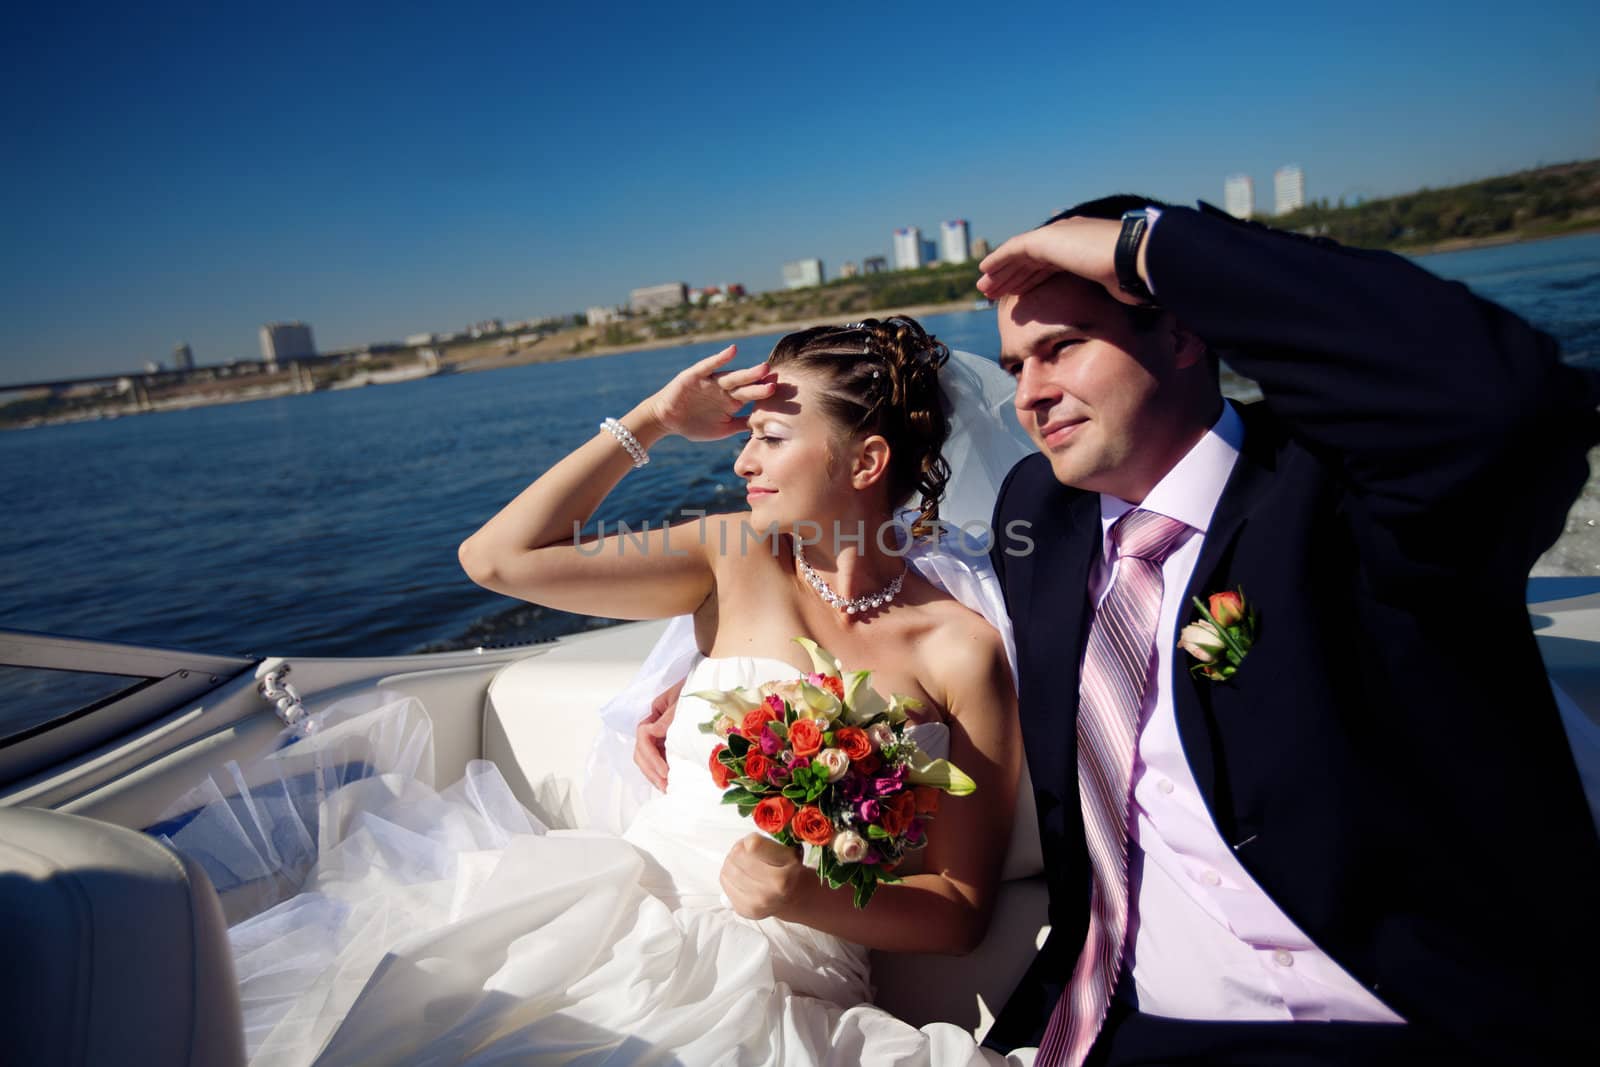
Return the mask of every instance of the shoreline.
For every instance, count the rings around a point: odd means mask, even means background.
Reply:
[[[825,318],[810,317],[743,324],[737,328],[689,333],[681,336],[636,341],[621,345],[604,345],[573,353],[565,347],[575,339],[565,331],[546,338],[528,347],[501,353],[469,352],[453,360],[447,352],[439,372],[449,374],[482,372],[541,363],[562,362],[787,333],[829,321]],[[280,387],[258,386],[236,392],[217,392],[171,398],[143,410],[128,407],[77,412],[0,425],[1,432],[83,422],[124,418],[167,411],[227,405],[297,395],[302,391],[286,384]],[[1519,244],[1530,244],[1570,237],[1600,234],[1600,223],[1561,232],[1531,235],[1518,232],[1481,237],[1452,239],[1429,244],[1389,249],[1399,255],[1414,258]],[[897,314],[920,319],[927,316],[978,310],[976,291],[973,299],[851,312],[860,318],[886,318]],[[362,385],[383,385],[435,376],[405,374],[394,377],[372,375]],[[355,388],[354,382],[340,388]]]
[[[1395,253],[1409,257],[1420,257],[1516,244],[1531,244],[1571,237],[1600,234],[1600,224],[1558,232],[1530,235],[1518,232],[1471,238],[1456,238],[1424,245],[1391,248]]]
[[[681,336],[638,341],[622,345],[600,346],[579,352],[559,351],[537,351],[538,346],[497,356],[470,358],[451,364],[454,373],[472,373],[536,363],[576,360],[742,339],[770,334],[785,334],[829,321],[818,317],[762,323],[749,323],[734,329],[690,333]],[[896,315],[914,318],[964,311],[978,311],[975,298],[967,300],[856,312],[860,318],[885,318]]]

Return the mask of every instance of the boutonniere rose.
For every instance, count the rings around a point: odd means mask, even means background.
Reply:
[[[1212,593],[1206,602],[1197,597],[1192,599],[1201,616],[1180,630],[1178,647],[1189,654],[1197,661],[1189,670],[1213,681],[1226,681],[1234,675],[1256,639],[1258,617],[1254,607],[1248,604],[1241,590]]]

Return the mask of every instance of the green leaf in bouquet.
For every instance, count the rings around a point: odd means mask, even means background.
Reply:
[[[781,741],[787,742],[788,738],[788,726],[781,722],[774,720],[766,724],[767,728]]]
[[[745,776],[740,776],[733,780],[742,787],[756,794],[757,799],[769,794],[771,790],[767,783]]]
[[[869,824],[867,828],[867,838],[874,840],[884,840],[888,839],[892,836],[881,826],[874,824]]]
[[[823,848],[818,868],[819,875],[825,884],[831,889],[837,889],[848,880],[847,865],[841,864],[830,848]]]
[[[727,740],[729,749],[738,757],[742,757],[747,753],[751,746],[750,740],[740,735],[734,734],[730,734]]]
[[[808,789],[803,785],[797,784],[791,783],[783,788],[781,792],[784,797],[797,801],[806,801]]]
[[[807,803],[812,803],[819,799],[826,791],[829,785],[825,779],[819,783],[814,781],[808,786],[805,799]]]
[[[876,876],[876,880],[881,884],[894,884],[899,883],[903,880],[902,876],[889,872],[880,870]]]
[[[741,817],[750,817],[758,805],[754,803],[740,803],[737,808],[738,812]]]
[[[853,903],[856,909],[860,910],[865,908],[876,891],[877,885],[877,879],[875,873],[867,873],[855,882],[855,886]]]
[[[753,805],[759,802],[760,796],[741,786],[735,786],[725,792],[720,800],[722,804],[749,804]]]
[[[787,847],[794,847],[797,842],[790,830],[787,827],[780,830],[772,836],[779,843]]]

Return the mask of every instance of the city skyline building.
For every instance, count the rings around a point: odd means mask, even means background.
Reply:
[[[682,306],[687,302],[688,284],[682,281],[638,288],[630,290],[629,307],[633,313],[647,314],[658,310]]]
[[[1305,182],[1303,170],[1300,166],[1291,164],[1279,168],[1274,175],[1275,205],[1275,214],[1281,215],[1305,206]]]
[[[185,342],[174,347],[173,354],[173,361],[174,369],[181,372],[192,371],[195,365],[193,352],[191,346]]]
[[[311,327],[302,321],[266,323],[260,328],[260,340],[263,359],[269,367],[274,367],[279,363],[295,359],[314,356],[316,352]]]
[[[967,262],[971,258],[970,237],[970,227],[966,219],[942,221],[940,229],[941,257],[944,262],[955,264]]]
[[[1224,205],[1226,212],[1236,218],[1248,220],[1252,218],[1254,210],[1254,200],[1253,179],[1247,174],[1235,174],[1227,177],[1224,184]]]
[[[813,257],[784,263],[782,270],[784,289],[794,289],[820,286],[824,281],[823,262],[818,258]]]
[[[919,226],[897,228],[893,232],[893,255],[894,269],[899,270],[915,269],[923,264],[923,241]]]
[[[868,256],[863,259],[861,270],[862,274],[875,274],[884,272],[889,268],[886,258],[882,256]]]

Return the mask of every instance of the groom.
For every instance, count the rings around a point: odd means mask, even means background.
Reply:
[[[1040,1045],[1039,1063],[1599,1063],[1591,1003],[1599,957],[1600,851],[1529,625],[1523,597],[1530,564],[1560,534],[1567,509],[1587,477],[1584,451],[1600,438],[1595,383],[1560,363],[1554,342],[1510,313],[1393,255],[1348,249],[1199,211],[1118,196],[1084,205],[1004,244],[985,260],[979,288],[998,302],[1003,364],[1017,377],[1016,413],[1041,450],[1014,468],[999,494],[993,528],[1029,522],[1033,552],[993,554],[1016,628],[1021,712],[1050,892],[1052,933],[990,1034],[994,1047]],[[1194,671],[1222,642],[1203,631],[1179,649],[1179,630],[1202,617],[1193,599],[1234,591],[1257,619],[1253,640],[1226,681]],[[1263,403],[1233,405],[1218,390],[1217,355],[1262,385]],[[1219,623],[1233,622],[1240,603],[1221,597],[1207,604]]]

